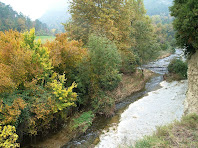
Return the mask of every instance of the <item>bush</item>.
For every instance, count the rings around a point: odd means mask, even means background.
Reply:
[[[121,52],[122,62],[121,72],[125,74],[130,74],[135,72],[137,67],[140,65],[140,61],[139,56],[134,54],[136,52],[133,52],[129,50],[127,51],[123,51]]]
[[[18,139],[18,135],[16,134],[16,130],[14,126],[9,125],[5,126],[1,126],[0,124],[0,147],[5,148],[11,148],[20,147],[19,143],[16,143],[17,139]]]
[[[182,79],[186,79],[187,77],[187,72],[188,66],[187,68],[187,63],[182,61],[183,60],[177,59],[173,59],[168,66],[168,69],[169,73],[176,74],[177,75]]]
[[[76,81],[78,84],[78,88],[82,96],[83,95],[88,95],[92,96],[100,91],[112,90],[117,87],[119,83],[121,80],[121,74],[119,74],[119,71],[121,63],[121,57],[117,49],[116,45],[105,37],[93,35],[91,35],[89,39],[88,48],[88,55],[84,57],[78,69],[79,70],[79,74],[77,76]]]
[[[93,98],[92,96],[92,100],[91,104],[94,109],[95,113],[102,114],[100,115],[112,116],[114,113],[115,107],[115,103],[114,99],[113,99],[104,93],[105,92],[99,91]]]
[[[77,129],[83,132],[87,132],[85,131],[87,130],[89,126],[91,126],[94,116],[93,112],[91,111],[87,111],[89,112],[84,112],[78,117],[74,119],[73,120],[73,125],[72,130],[75,129]]]
[[[92,34],[89,38],[88,47],[90,54],[90,58],[91,74],[96,80],[96,81],[98,84],[99,88],[103,89],[104,90],[111,90],[115,88],[121,80],[121,76],[119,73],[119,68],[121,64],[121,57],[117,49],[116,45],[105,37],[93,35]]]

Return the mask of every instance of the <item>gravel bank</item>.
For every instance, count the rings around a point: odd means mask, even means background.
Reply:
[[[116,126],[112,127],[106,131],[102,131],[105,133],[100,136],[100,143],[95,147],[102,148],[107,148],[126,147],[135,143],[135,141],[141,139],[143,136],[152,134],[156,129],[156,127],[170,123],[176,120],[180,120],[184,112],[184,107],[183,103],[185,99],[186,95],[187,85],[187,81],[173,82],[169,83],[164,81],[160,83],[162,88],[151,92],[146,96],[134,103],[129,106],[124,112],[121,116],[120,123]]]

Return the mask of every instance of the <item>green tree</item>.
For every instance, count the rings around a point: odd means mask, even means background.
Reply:
[[[121,62],[121,58],[119,53],[115,44],[105,37],[99,36],[93,34],[89,37],[88,48],[88,55],[82,64],[81,64],[79,69],[80,73],[78,77],[79,77],[78,84],[79,87],[83,87],[81,89],[85,95],[86,94],[92,95],[96,93],[100,90],[111,90],[117,86],[121,79],[121,75],[119,74],[119,70]]]
[[[155,35],[154,32],[154,28],[152,27],[151,20],[146,14],[146,11],[144,7],[143,0],[131,0],[131,6],[134,11],[134,16],[132,19],[132,25],[131,27],[133,28],[131,32],[132,39],[133,37],[135,41],[135,45],[132,46],[132,48],[135,52],[140,58],[141,63],[143,63],[147,62],[152,59],[156,57],[159,49],[160,48]]]
[[[174,0],[173,5],[174,6],[170,7],[171,15],[175,17],[173,24],[176,31],[176,35],[177,45],[182,48],[186,49],[186,53],[189,54],[193,54],[198,48],[198,38],[197,34],[198,30],[198,5],[197,0]]]
[[[29,17],[25,16],[21,13],[18,14],[17,12],[12,9],[12,7],[1,2],[0,3],[0,19],[1,17],[0,24],[0,31],[4,31],[6,30],[8,31],[10,29],[15,30],[15,29],[20,32],[22,32],[26,30],[28,30],[34,27],[36,28],[36,34],[39,35],[47,35],[49,34],[49,30],[46,24],[44,24],[38,20],[32,21],[31,20]]]
[[[121,60],[120,55],[115,44],[110,41],[105,37],[98,36],[94,35],[91,35],[89,38],[88,48],[90,52],[90,58],[91,72],[93,76],[95,79],[96,83],[98,83],[99,87],[103,89],[104,90],[110,90],[116,87],[120,81],[121,79],[119,72],[119,68],[121,63]]]
[[[88,55],[84,62],[83,61],[79,69],[78,82],[77,80],[78,86],[78,87],[83,96],[83,101],[81,96],[80,95],[79,103],[84,105],[91,104],[91,107],[93,107],[94,112],[107,115],[107,116],[113,114],[114,107],[115,105],[115,101],[106,94],[106,91],[112,90],[117,87],[119,83],[121,80],[121,74],[119,74],[119,71],[121,63],[121,57],[119,52],[115,44],[111,41],[105,37],[93,34],[89,36],[88,49]],[[88,98],[84,96],[88,95]]]
[[[72,21],[69,23],[65,25],[65,28],[71,38],[77,40],[82,40],[85,44],[88,42],[88,38],[90,33],[96,33],[96,31],[99,35],[101,32],[110,40],[115,42],[119,49],[129,47],[130,43],[130,36],[129,38],[130,32],[130,14],[128,6],[128,3],[123,0],[102,0],[98,1],[92,0],[86,1],[88,0],[73,0],[71,3],[70,13],[72,14]]]

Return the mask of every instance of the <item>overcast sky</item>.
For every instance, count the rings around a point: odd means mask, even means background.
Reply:
[[[47,10],[48,9],[56,5],[56,3],[61,2],[59,1],[64,1],[65,3],[66,4],[68,0],[0,0],[2,2],[6,4],[12,5],[11,6],[14,10],[18,12],[22,12],[24,15],[28,16],[33,20],[34,20],[42,16]]]

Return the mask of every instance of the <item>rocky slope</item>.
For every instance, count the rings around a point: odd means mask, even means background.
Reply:
[[[188,88],[187,97],[185,103],[186,111],[184,111],[188,114],[189,113],[197,113],[198,115],[198,52],[196,52],[191,58],[188,62]]]

